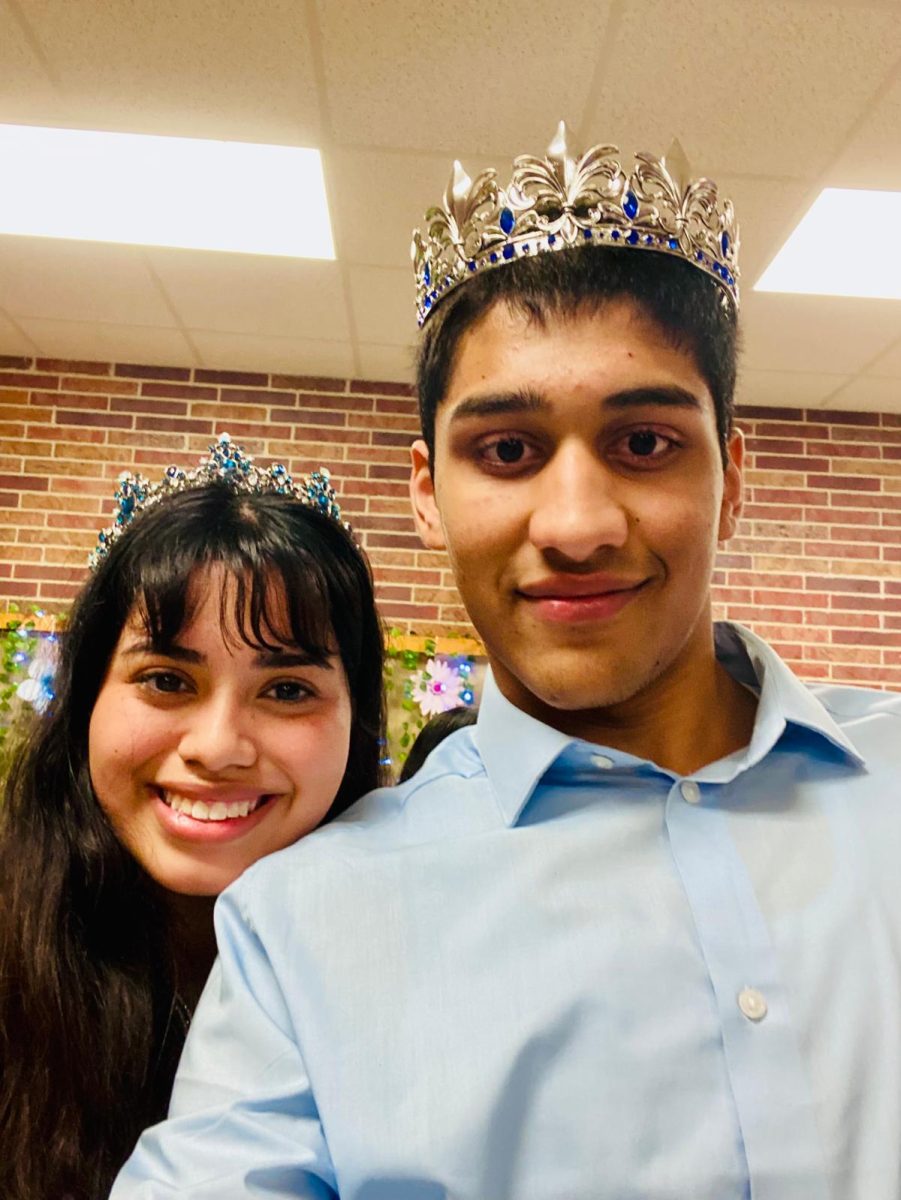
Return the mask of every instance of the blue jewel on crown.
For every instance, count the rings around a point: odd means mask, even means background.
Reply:
[[[715,183],[705,178],[692,179],[684,152],[676,141],[662,159],[640,151],[627,171],[615,146],[599,144],[580,154],[570,148],[572,137],[562,121],[544,158],[523,155],[514,160],[511,182],[505,189],[499,185],[495,169],[487,169],[472,180],[457,161],[441,203],[426,210],[423,227],[414,231],[411,250],[416,282],[418,321],[421,327],[443,299],[476,273],[506,265],[520,257],[585,244],[611,242],[622,248],[676,254],[717,282],[725,308],[736,313],[739,305],[738,229],[731,200],[720,200]],[[444,280],[438,291],[431,284],[435,278]]]
[[[283,464],[276,464],[268,469],[261,468],[223,432],[209,448],[209,456],[200,459],[198,466],[188,471],[174,465],[167,467],[160,482],[152,483],[140,475],[125,471],[120,474],[115,495],[116,510],[113,524],[98,534],[97,545],[88,558],[89,567],[95,569],[131,522],[140,512],[157,504],[168,495],[217,483],[224,483],[237,492],[252,494],[272,492],[291,496],[340,524],[350,532],[350,524],[341,520],[341,510],[327,469],[323,467],[295,481]]]

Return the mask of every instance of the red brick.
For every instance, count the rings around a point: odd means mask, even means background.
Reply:
[[[352,393],[359,393],[378,394],[384,396],[411,396],[415,393],[412,385],[398,382],[383,382],[363,380],[352,380],[350,389]]]
[[[13,372],[2,372],[0,376],[0,382],[5,387],[21,387],[31,389],[51,389],[59,387],[59,377],[55,375],[41,374],[21,374]]]
[[[37,369],[58,374],[63,374],[111,375],[111,364],[100,362],[37,358],[36,365]]]
[[[807,576],[805,580],[805,586],[808,590],[864,594],[878,594],[881,590],[880,581],[855,577],[829,576]]]
[[[291,404],[294,400],[294,396],[290,391],[261,389],[239,388],[222,388],[220,394],[222,402],[238,404],[260,404],[264,405],[283,404]]]
[[[49,484],[48,477],[44,475],[12,474],[0,474],[0,488],[6,488],[19,490],[42,491],[47,491]]]
[[[812,487],[829,488],[834,492],[847,490],[877,492],[881,490],[881,480],[864,476],[832,474],[828,476],[818,475],[808,475],[807,484]],[[848,503],[843,497],[841,503]]]
[[[196,382],[240,386],[263,387],[268,386],[269,378],[267,374],[259,373],[223,370],[210,370],[197,367],[194,371],[194,378]]]
[[[111,412],[123,412],[150,413],[160,415],[180,416],[187,415],[189,405],[184,401],[164,400],[141,396],[143,397],[115,398],[111,400],[110,408]]]
[[[143,382],[141,386],[141,395],[148,397],[191,400],[216,400],[218,393],[218,388],[173,382]]]
[[[165,367],[136,364],[117,364],[113,373],[118,377],[154,380],[167,380],[189,382],[191,374],[190,369],[184,368]]]
[[[19,369],[24,370],[32,366],[33,360],[30,358],[4,355],[0,355],[0,371],[4,371],[10,369]]]
[[[66,376],[61,381],[61,389],[75,392],[126,395],[137,395],[139,384],[125,381],[106,378],[81,378],[73,376]]]
[[[129,416],[95,412],[74,412],[57,409],[56,414],[57,425],[79,425],[109,428],[134,429],[134,419]]]
[[[343,393],[347,391],[347,386],[345,380],[328,377],[316,377],[281,374],[274,374],[271,378],[271,385],[276,388],[286,388],[300,391],[331,392]]]
[[[137,431],[164,431],[174,433],[203,433],[211,436],[213,432],[212,422],[187,419],[141,416],[136,416],[134,427]]]
[[[868,426],[877,427],[881,424],[880,414],[875,412],[868,412],[837,410],[829,409],[828,414],[829,424],[833,429],[838,425]],[[841,431],[841,436],[844,436],[844,431]]]
[[[74,394],[67,392],[56,392],[36,391],[31,394],[31,404],[37,406],[63,407],[71,409],[80,409],[107,412],[109,408],[109,397],[90,394]]]

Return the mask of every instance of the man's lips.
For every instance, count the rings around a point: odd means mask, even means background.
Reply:
[[[615,616],[639,594],[648,581],[647,577],[635,579],[596,574],[589,576],[558,576],[546,578],[519,588],[518,593],[539,619],[551,622],[568,623],[605,621]]]
[[[517,589],[519,593],[529,599],[541,600],[546,599],[565,599],[595,597],[636,590],[647,582],[647,577],[635,578],[626,578],[607,575],[595,574],[586,576],[566,575],[548,577],[530,584],[524,585]]]

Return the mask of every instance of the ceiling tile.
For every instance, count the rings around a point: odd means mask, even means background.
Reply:
[[[24,319],[22,324],[27,334],[34,340],[42,356],[71,359],[130,362],[179,366],[194,366],[197,360],[188,342],[178,329],[58,320]]]
[[[837,375],[798,371],[740,370],[736,399],[738,404],[746,405],[819,407],[828,397],[847,382],[847,375]]]
[[[193,329],[282,337],[341,339],[350,337],[340,268],[336,262],[237,254],[160,249],[147,250],[147,257],[184,325]]]
[[[825,409],[846,409],[868,411],[901,412],[901,381],[860,376],[831,397]]]
[[[189,332],[205,366],[224,369],[281,372],[299,375],[313,375],[346,378],[353,374],[353,361],[349,343],[345,341],[336,341],[244,335],[195,330]]]
[[[803,183],[788,183],[747,176],[719,175],[716,180],[720,195],[733,201],[741,236],[740,258],[742,295],[747,295],[805,211],[812,196],[810,187]]]
[[[744,331],[744,366],[750,370],[806,371],[851,375],[864,368],[870,360],[898,338],[900,307],[892,302],[818,296],[757,293],[747,290],[743,293],[742,320]]]
[[[28,42],[19,23],[5,4],[0,4],[0,121],[7,123],[35,123],[38,111],[45,113],[48,121],[61,122],[65,111],[62,100],[44,66]]]
[[[871,376],[887,378],[901,379],[901,336],[885,352],[868,365],[867,372]],[[895,306],[898,311],[899,330],[901,330],[901,306],[895,301]]]
[[[558,0],[551,9],[535,0],[496,0],[488,5],[465,0],[453,5],[423,4],[415,0],[357,0],[353,4],[317,1],[334,138],[348,144],[439,151],[455,156],[502,153],[512,155],[547,145],[561,116],[576,123],[586,103],[609,6],[606,0]]]
[[[421,223],[425,210],[440,201],[451,170],[450,156],[338,149],[324,155],[324,165],[337,250],[344,262],[400,268],[409,265],[412,229]],[[466,166],[472,176],[488,163],[471,159]]]
[[[901,40],[901,6],[867,9],[865,21],[854,7],[773,0],[725,4],[718,0],[685,0],[675,7],[671,0],[630,0],[591,121],[592,137],[609,137],[625,148],[663,152],[673,134],[680,138],[689,156],[703,172],[765,174],[807,179],[824,169],[878,85],[895,65]]]
[[[37,350],[35,346],[16,325],[12,323],[6,315],[0,312],[0,355],[17,355],[34,356]]]
[[[120,323],[126,312],[130,323],[168,327],[176,324],[146,267],[142,250],[138,247],[49,238],[0,236],[0,304],[15,318],[69,319]]]
[[[414,341],[417,333],[415,299],[412,271],[378,267],[353,266],[349,270],[349,286],[358,341],[391,345],[406,346]]]
[[[825,182],[832,186],[843,187],[901,190],[901,78],[900,76],[864,120],[851,141],[829,168]]]
[[[369,379],[408,383],[412,383],[414,379],[414,362],[415,348],[411,346],[380,345],[364,343],[357,346],[357,358],[360,376]]]
[[[320,121],[304,6],[294,0],[256,0],[252,6],[227,0],[129,0],[128,4],[74,3],[70,0],[29,0],[21,7],[54,72],[58,75],[66,103],[67,124],[79,127],[307,145],[318,144]],[[31,123],[46,119],[39,105],[33,104]]]

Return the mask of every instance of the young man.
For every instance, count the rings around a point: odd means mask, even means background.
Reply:
[[[559,134],[546,159],[518,159],[510,189],[458,175],[415,252],[423,341],[419,373],[424,438],[413,447],[412,498],[425,545],[448,549],[461,593],[492,661],[477,727],[449,737],[408,785],[371,795],[340,821],[249,870],[218,904],[219,959],[192,1029],[167,1123],[145,1134],[113,1198],[287,1196],[371,1200],[895,1200],[901,1193],[901,908],[897,899],[901,698],[856,689],[804,687],[764,643],[740,628],[711,625],[709,588],[717,544],[731,536],[741,509],[742,438],[732,428],[737,292],[733,215],[704,180],[691,186],[671,164],[644,155],[627,175],[609,146],[575,158]]]

